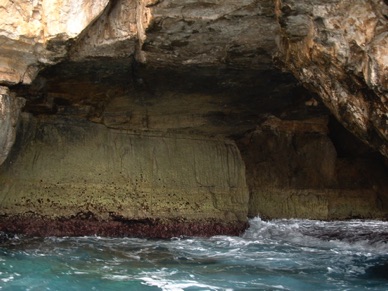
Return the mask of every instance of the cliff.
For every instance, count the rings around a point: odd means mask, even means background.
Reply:
[[[372,0],[342,1],[294,0],[193,1],[159,0],[51,1],[45,0],[27,1],[0,2],[0,196],[1,230],[38,235],[75,235],[90,234],[160,236],[238,233],[244,229],[247,217],[333,219],[364,218],[386,219],[388,212],[387,146],[388,132],[387,29],[388,6],[384,1]]]

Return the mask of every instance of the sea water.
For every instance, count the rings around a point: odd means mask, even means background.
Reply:
[[[240,237],[226,236],[216,236],[208,238],[188,237],[173,238],[168,240],[155,240],[132,238],[77,237],[15,238],[0,246],[0,289],[5,290],[253,290],[388,290],[388,222],[360,220],[329,222],[302,220],[277,220],[267,222],[257,218],[251,220],[249,229]]]

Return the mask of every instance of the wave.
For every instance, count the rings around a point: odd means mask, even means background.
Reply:
[[[329,248],[335,248],[375,252],[384,253],[388,253],[388,222],[383,221],[365,220],[333,221],[322,221],[294,219],[282,219],[267,221],[262,220],[259,216],[250,220],[250,226],[242,236],[244,239],[272,243],[280,242],[293,244],[301,246]]]

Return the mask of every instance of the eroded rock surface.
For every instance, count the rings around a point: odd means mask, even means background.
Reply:
[[[142,133],[134,134],[124,130],[112,130],[100,125],[87,122],[74,121],[66,119],[50,120],[38,123],[30,122],[30,127],[25,129],[25,141],[20,141],[19,145],[24,150],[7,164],[7,170],[1,174],[1,194],[2,206],[0,212],[3,216],[22,216],[27,213],[54,218],[69,218],[84,214],[89,215],[98,220],[108,221],[120,218],[124,220],[143,219],[184,219],[193,221],[207,219],[235,223],[245,223],[248,204],[248,193],[245,176],[245,168],[238,149],[233,141],[206,139],[202,137],[153,134]]]
[[[67,41],[77,36],[93,21],[98,17],[108,3],[108,0],[88,1],[67,0],[63,1],[37,0],[29,1],[30,0],[10,1],[5,0],[0,2],[0,11],[1,15],[0,28],[0,83],[4,84],[31,83],[42,65],[48,65],[63,60],[67,53]]]
[[[268,71],[275,72],[272,60],[274,55],[307,87],[318,94],[336,117],[352,132],[387,156],[387,18],[387,5],[383,0],[327,1],[259,1],[180,1],[169,0],[159,1],[73,1],[55,2],[43,1],[32,1],[4,2],[1,32],[2,42],[1,82],[5,84],[30,83],[41,68],[68,58],[77,62],[96,57],[124,58],[133,56],[138,62],[157,67],[172,68],[183,73],[201,67],[211,67],[220,69],[239,68],[243,74],[248,67],[259,78],[264,78]],[[233,81],[226,77],[224,83],[233,86]]]
[[[353,158],[339,154],[337,148],[329,137],[329,126],[327,118],[317,118],[304,121],[285,121],[271,116],[254,131],[250,133],[238,142],[246,165],[247,181],[250,191],[249,215],[253,217],[258,215],[269,218],[296,218],[320,219],[375,218],[385,219],[388,205],[388,189],[386,181],[386,170],[380,159],[363,157]]]
[[[0,84],[6,87],[2,90],[0,120],[1,181],[0,196],[4,197],[1,212],[7,219],[7,230],[14,231],[13,225],[27,233],[31,226],[30,219],[35,218],[38,225],[52,225],[46,235],[60,235],[61,225],[66,226],[65,235],[79,235],[77,224],[91,222],[85,233],[97,232],[109,235],[141,232],[149,226],[158,225],[159,231],[179,225],[179,221],[211,221],[204,232],[189,232],[185,225],[186,234],[215,234],[214,229],[225,221],[232,227],[219,230],[235,234],[249,216],[315,218],[319,219],[366,218],[386,218],[388,206],[387,170],[376,150],[387,157],[387,1],[376,0],[338,1],[301,0],[248,0],[204,1],[178,0],[24,1],[0,1]],[[17,95],[26,99],[23,116],[26,120],[12,151],[20,108]],[[370,148],[356,142],[351,133],[333,126],[333,116]],[[126,228],[134,220],[146,222],[140,227]],[[170,219],[171,224],[159,223],[158,219]]]
[[[388,33],[388,9],[386,1],[377,0],[337,1],[304,1],[282,0],[277,2],[277,14],[281,25],[280,44],[280,57],[284,63],[302,83],[313,91],[317,92],[325,104],[342,124],[360,138],[380,151],[383,155],[388,156]]]

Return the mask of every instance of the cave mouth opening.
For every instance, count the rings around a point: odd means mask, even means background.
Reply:
[[[120,58],[101,57],[80,61],[65,61],[43,69],[30,85],[11,85],[11,90],[27,100],[23,110],[36,116],[63,116],[69,118],[81,118],[92,122],[104,124],[108,127],[128,130],[133,132],[152,131],[226,137],[235,140],[241,139],[248,133],[252,132],[269,118],[273,116],[282,120],[290,120],[311,122],[315,118],[326,118],[329,137],[334,144],[338,157],[370,157],[388,165],[387,159],[361,141],[341,125],[320,100],[319,96],[307,89],[290,74],[274,67],[270,70],[249,69],[233,67],[226,65],[216,67],[189,65],[169,67],[138,63],[133,56]]]
[[[274,67],[272,71],[231,67],[226,65],[214,67],[189,65],[169,68],[137,63],[132,56],[128,58],[96,58],[80,62],[66,61],[42,70],[31,85],[17,85],[10,88],[27,101],[24,110],[36,116],[48,115],[81,117],[93,122],[105,124],[109,127],[138,131],[163,131],[215,136],[242,137],[246,132],[254,130],[256,126],[272,115],[285,120],[300,120],[329,115],[327,110],[316,95],[306,90],[291,74],[282,72]]]
[[[203,66],[161,67],[136,63],[133,58],[97,58],[80,62],[66,61],[42,70],[31,85],[16,85],[10,89],[27,101],[23,110],[30,118],[34,134],[27,134],[31,125],[25,126],[14,148],[16,163],[6,165],[10,170],[2,177],[6,184],[19,179],[20,185],[11,190],[16,200],[4,199],[10,219],[8,225],[18,225],[27,231],[30,220],[52,225],[55,231],[68,220],[70,233],[75,233],[73,213],[91,213],[97,222],[106,221],[108,226],[113,223],[118,231],[125,225],[106,216],[109,212],[128,221],[148,221],[161,219],[157,226],[164,227],[164,220],[181,223],[184,228],[195,220],[199,225],[208,220],[212,221],[208,229],[222,222],[227,224],[218,228],[220,232],[235,233],[245,228],[247,217],[330,219],[367,218],[385,218],[388,205],[386,170],[381,164],[381,157],[371,150],[356,144],[352,135],[346,136],[343,128],[333,117],[316,94],[307,90],[290,74],[277,69],[263,71],[256,69],[251,70],[226,66],[210,67]],[[23,214],[28,203],[28,213],[39,216],[37,220]],[[50,220],[53,213],[61,215],[59,220]],[[25,166],[32,161],[32,170]],[[41,220],[43,214],[48,220]]]

